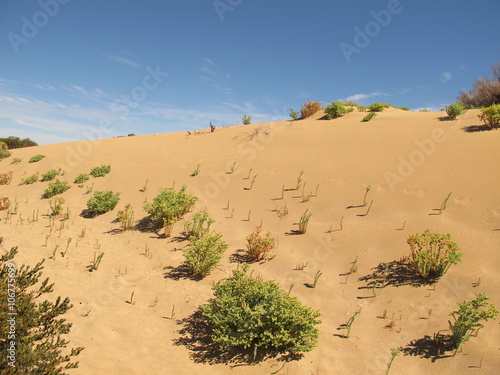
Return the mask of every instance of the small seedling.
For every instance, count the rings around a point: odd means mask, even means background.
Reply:
[[[84,238],[86,234],[86,227],[85,227],[83,228],[82,229],[80,234],[80,238]]]
[[[140,191],[142,192],[146,192],[148,188],[147,186],[149,179],[147,179],[146,178],[145,183],[143,187]]]
[[[383,280],[382,286],[385,287],[386,285],[388,273],[389,265],[389,263],[384,263],[384,267]]]
[[[307,261],[306,263],[304,263],[296,265],[295,270],[303,270],[306,266],[307,268],[308,263]]]
[[[316,288],[317,283],[319,279],[322,274],[321,270],[318,270],[315,276],[314,281],[312,285],[313,288]]]
[[[373,200],[371,200],[370,204],[364,216],[367,216],[371,209],[373,202]]]
[[[45,245],[43,246],[47,247],[48,245],[48,241],[49,235],[46,235],[45,240]]]
[[[251,190],[255,182],[257,175],[254,175],[249,188],[247,188],[247,190]]]
[[[400,355],[400,351],[397,349],[391,349],[391,358],[388,364],[387,363],[387,368],[386,375],[388,375],[391,368],[393,362],[396,357]]]
[[[249,171],[248,176],[244,179],[249,179],[253,169],[251,168]]]
[[[291,291],[295,285],[292,283],[290,286],[288,293],[289,296],[291,292]]]
[[[226,208],[226,210],[229,210],[230,205],[230,201],[228,200]]]
[[[91,272],[97,270],[100,263],[104,254],[106,253],[102,252],[96,257],[96,253],[94,253],[94,260],[92,264],[89,268],[90,273]]]
[[[283,200],[284,199],[285,185],[282,186],[281,196],[281,200]]]
[[[340,220],[340,230],[343,230],[343,217],[344,219],[343,215]]]
[[[250,221],[251,215],[251,210],[249,210],[248,215],[247,221]]]
[[[449,199],[451,196],[452,192],[450,192],[446,199],[443,202],[439,210],[439,214],[441,214],[442,211],[445,210]]]
[[[479,287],[481,284],[481,278],[478,278],[477,282],[473,283],[473,285],[471,286],[475,287]]]
[[[197,176],[199,174],[200,170],[200,164],[198,164],[196,169],[192,172],[191,176]]]
[[[356,312],[355,312],[353,316],[351,316],[351,317],[346,324],[347,328],[347,335],[346,333],[345,338],[349,338],[352,325],[354,322],[356,318],[360,312],[360,310]]]
[[[67,241],[66,249],[65,250],[63,254],[62,252],[62,257],[66,257],[65,256],[68,250],[70,244],[72,240],[72,238],[68,238]]]
[[[307,229],[308,223],[312,214],[313,213],[308,213],[308,211],[307,209],[301,217],[299,223],[299,228],[298,232],[302,234],[306,233]]]
[[[234,173],[235,169],[236,161],[234,161],[230,168],[230,171],[227,173],[230,174]]]
[[[135,292],[136,291],[132,291],[131,296],[129,302],[129,304],[134,305],[135,305],[135,301],[133,299]]]
[[[230,218],[233,218],[234,214],[234,206],[232,209]]]
[[[363,206],[366,206],[367,204],[366,198],[368,193],[373,187],[374,186],[368,185],[366,188],[366,190],[363,201]]]
[[[172,321],[175,317],[175,306],[174,304],[171,311],[171,316],[170,318]]]
[[[303,178],[304,171],[302,169],[299,173],[299,176],[297,178],[297,183],[295,189],[296,190],[298,190],[300,188]]]
[[[55,260],[55,255],[59,246],[60,245],[56,244],[52,254],[52,259]]]
[[[353,274],[353,273],[357,272],[358,266],[358,257],[356,257],[356,258],[352,263],[351,270],[350,268],[349,274]]]
[[[91,186],[86,188],[86,194],[88,194],[92,192],[93,190],[94,183],[93,182]]]

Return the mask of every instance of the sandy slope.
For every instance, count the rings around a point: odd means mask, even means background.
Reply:
[[[56,283],[54,295],[69,296],[75,307],[66,316],[74,325],[69,337],[72,345],[86,348],[79,357],[80,367],[71,374],[383,374],[393,347],[410,348],[409,343],[448,329],[449,313],[456,308],[456,303],[474,297],[474,293],[485,292],[500,309],[499,282],[500,213],[498,163],[500,155],[500,131],[465,132],[464,128],[481,124],[474,109],[455,121],[439,121],[445,112],[413,113],[390,108],[368,123],[361,122],[364,113],[351,113],[338,120],[313,119],[231,127],[189,135],[185,132],[43,146],[13,151],[13,157],[24,158],[19,165],[9,165],[11,158],[0,162],[1,172],[14,171],[13,183],[0,187],[0,195],[18,199],[19,213],[8,222],[0,212],[0,234],[5,237],[3,247],[19,246],[18,263],[27,261],[32,264],[45,257],[45,275]],[[250,266],[265,279],[274,279],[286,290],[294,283],[292,294],[322,313],[320,345],[300,361],[285,364],[272,359],[255,366],[197,364],[187,346],[173,344],[180,336],[176,319],[186,318],[211,297],[211,285],[237,267],[229,258],[245,245],[246,237],[260,222],[280,240],[274,260]],[[112,172],[104,178],[90,179],[94,190],[116,190],[122,194],[118,209],[131,202],[137,221],[146,216],[141,205],[155,196],[158,188],[185,185],[201,199],[196,208],[206,207],[230,246],[220,268],[201,281],[172,278],[169,273],[183,262],[181,249],[187,244],[146,232],[133,231],[120,234],[115,211],[92,219],[80,217],[90,195],[75,185],[63,194],[72,216],[63,230],[57,221],[45,247],[45,238],[50,230],[47,217],[48,201],[40,198],[48,182],[19,186],[21,179],[37,171],[43,173],[56,166],[66,170],[63,179],[72,182],[76,175],[102,164],[111,164]],[[398,260],[409,252],[406,235],[428,229],[450,234],[463,251],[463,260],[433,287],[391,286],[379,290],[375,298],[360,278],[370,274],[379,263]],[[424,358],[426,350],[397,358],[392,368],[393,374],[494,374],[500,366],[500,325],[492,321],[454,357],[440,359]],[[318,190],[318,195],[303,203],[300,191],[287,191],[281,201],[281,187],[294,188],[299,170],[305,171],[306,193]],[[313,214],[306,235],[290,235],[306,208]],[[348,340],[340,337],[338,328],[362,307]],[[49,259],[56,243],[65,248],[68,237],[72,239],[66,258]],[[370,213],[365,217],[366,207],[346,207],[361,205],[366,185],[373,185],[368,198],[374,202]],[[98,270],[91,273],[86,269],[97,251],[106,252]],[[449,192],[454,192],[443,215],[434,215]],[[318,270],[323,272],[316,289],[306,288]],[[39,152],[48,156],[38,163],[28,164],[28,158]],[[251,183],[246,178],[250,169],[257,175],[253,190],[244,190]],[[357,273],[343,277],[357,256],[359,260]],[[277,213],[286,203],[290,213],[280,218]],[[176,224],[173,235],[181,234],[183,223]],[[191,177],[190,173],[201,163],[199,176]],[[234,160],[237,168],[233,174],[226,174]],[[39,221],[31,221],[35,209],[40,211]],[[149,183],[147,192],[139,192],[147,178]],[[294,270],[297,264],[308,263],[303,271]],[[134,291],[135,304],[126,303]],[[174,304],[176,320],[169,319]],[[481,277],[481,285],[474,289],[472,285]],[[343,231],[337,230],[343,216]],[[152,256],[144,256],[146,245]],[[84,238],[79,237],[83,228],[87,230]],[[388,319],[380,318],[386,308]],[[395,327],[387,328],[393,317]]]

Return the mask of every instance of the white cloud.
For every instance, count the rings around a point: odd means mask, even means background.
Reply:
[[[137,68],[142,68],[141,64],[131,59],[121,56],[113,54],[102,54],[104,57],[110,61],[117,63],[126,65],[131,66]]]
[[[440,77],[441,82],[444,83],[448,82],[452,77],[452,74],[449,72],[443,72]]]
[[[370,98],[370,97],[385,96],[389,96],[389,94],[384,93],[380,91],[376,91],[369,94],[367,94],[361,93],[352,95],[345,98],[339,99],[339,100],[343,102],[354,101],[358,101]]]

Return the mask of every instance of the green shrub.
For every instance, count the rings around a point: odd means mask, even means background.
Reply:
[[[29,161],[29,163],[34,163],[39,161],[43,159],[44,157],[45,159],[45,155],[39,154],[32,156]]]
[[[153,199],[153,203],[147,204],[143,206],[144,210],[151,215],[152,220],[160,222],[164,225],[166,238],[170,236],[174,224],[190,210],[194,205],[198,198],[194,196],[185,193],[186,187],[184,184],[178,193],[169,189],[160,189],[158,195]]]
[[[275,239],[272,237],[270,232],[266,233],[265,237],[262,237],[260,233],[263,230],[259,227],[257,227],[254,232],[247,237],[247,254],[250,261],[254,261],[259,262],[265,259],[269,253],[274,247],[275,243]]]
[[[425,109],[420,109],[419,112],[431,112],[429,110],[424,108]]]
[[[42,175],[42,181],[53,181],[56,176],[60,175],[61,172],[56,170],[51,170]]]
[[[75,178],[74,183],[78,184],[82,184],[87,181],[89,180],[89,175],[84,173],[80,174]]]
[[[111,169],[110,165],[103,165],[101,166],[92,168],[90,175],[94,177],[102,177],[109,173]]]
[[[484,327],[481,321],[486,321],[490,319],[495,319],[499,313],[493,304],[485,302],[490,299],[480,292],[473,301],[458,303],[459,310],[455,311],[450,314],[454,319],[453,323],[449,321],[449,325],[452,332],[452,342],[457,352],[464,343],[469,340],[469,339],[473,333]]]
[[[117,217],[118,221],[120,222],[121,230],[123,231],[127,231],[127,230],[132,228],[134,223],[134,212],[133,208],[131,204],[127,204],[123,210],[118,210]]]
[[[234,271],[231,277],[216,283],[213,288],[215,297],[206,305],[201,308],[202,314],[208,318],[215,326],[211,339],[225,349],[237,348],[253,349],[255,361],[259,349],[275,350],[281,353],[294,354],[311,351],[317,344],[319,336],[319,329],[315,326],[322,323],[317,319],[320,315],[319,311],[303,306],[298,299],[283,291],[275,281],[267,281],[247,275],[248,266],[244,265],[242,269]]]
[[[64,338],[70,331],[72,324],[66,322],[65,315],[72,307],[69,298],[53,297],[48,300],[44,298],[46,293],[52,293],[54,284],[47,279],[40,283],[38,282],[42,276],[43,260],[33,267],[12,261],[18,252],[16,246],[0,257],[0,282],[4,287],[0,294],[0,311],[2,311],[2,324],[0,346],[0,351],[4,354],[0,355],[0,369],[2,374],[61,375],[67,374],[66,369],[78,368],[78,363],[70,362],[72,358],[79,355],[83,348],[79,347],[67,349],[69,341]],[[8,319],[15,319],[15,338],[7,339],[9,328]],[[15,361],[11,362],[9,352],[12,341],[15,341]],[[15,293],[15,304],[11,303],[8,298],[10,293]],[[13,284],[12,279],[14,279],[15,286],[11,290],[6,287]],[[15,312],[17,315],[7,316],[7,312]],[[20,266],[11,267],[15,264]]]
[[[487,125],[491,128],[496,129],[500,126],[500,104],[495,104],[485,108],[481,109],[481,113],[477,116]]]
[[[449,117],[453,120],[455,120],[457,117],[458,116],[463,114],[465,110],[465,107],[463,103],[462,102],[458,102],[456,103],[449,105],[451,106],[446,107],[446,111]]]
[[[356,108],[360,106],[356,103],[351,101],[347,102],[344,102],[343,105],[345,106],[356,107]]]
[[[359,112],[365,112],[370,108],[367,106],[363,106],[359,105],[357,108]]]
[[[320,101],[314,102],[309,101],[302,105],[301,114],[301,118],[304,119],[309,117],[313,115],[322,109],[321,103]]]
[[[49,200],[49,205],[52,211],[51,216],[57,216],[61,214],[63,210],[63,205],[65,202],[64,198],[60,197],[56,197],[56,198]]]
[[[8,145],[4,142],[0,142],[0,160],[11,156],[10,150],[9,152],[8,150]]]
[[[222,233],[215,233],[213,234],[208,234],[198,239],[195,237],[191,237],[190,244],[183,252],[190,270],[193,275],[203,277],[212,271],[217,265],[228,247],[228,244],[222,240]]]
[[[8,172],[10,173],[4,173],[0,174],[0,185],[6,185],[10,184],[10,183],[12,179],[13,172]]]
[[[294,108],[290,108],[290,116],[293,120],[297,120],[300,119],[300,113],[295,111]]]
[[[22,179],[21,184],[32,184],[38,181],[38,173],[36,173],[32,175],[27,177],[24,179]]]
[[[62,181],[58,179],[56,181],[49,183],[49,184],[46,190],[45,188],[44,195],[45,198],[50,198],[56,195],[61,194],[70,188],[70,186],[66,181]]]
[[[12,159],[11,164],[17,164],[21,162],[23,160],[20,158],[13,158],[13,161]]]
[[[87,207],[90,212],[96,214],[102,214],[107,212],[113,210],[118,203],[120,199],[119,197],[120,193],[114,193],[111,191],[96,191],[93,195],[87,202]]]
[[[421,276],[425,278],[435,278],[443,276],[448,270],[451,265],[461,261],[461,254],[456,243],[452,242],[450,233],[445,235],[437,233],[432,233],[427,230],[423,233],[408,236],[407,242],[410,247],[411,252],[409,257],[409,261],[414,270]]]
[[[209,233],[211,224],[215,223],[215,219],[211,219],[207,211],[203,211],[195,214],[193,217],[192,221],[187,221],[184,226],[184,230],[185,234],[189,237],[194,237],[197,239],[203,237]]]
[[[384,109],[389,107],[390,106],[384,103],[375,102],[369,106],[369,110],[372,112],[380,112],[384,110]]]
[[[340,101],[334,101],[330,105],[329,104],[325,110],[326,118],[329,119],[334,119],[342,116],[354,110],[354,108],[350,107],[348,108],[343,105]]]
[[[251,123],[251,116],[243,115],[242,120],[244,125],[252,124]]]
[[[405,111],[409,111],[411,109],[408,107],[400,107],[398,108]]]
[[[377,116],[377,113],[375,112],[371,112],[369,113],[364,117],[362,121],[364,122],[368,122],[369,121],[376,116]]]

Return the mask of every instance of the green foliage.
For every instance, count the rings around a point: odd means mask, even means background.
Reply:
[[[357,109],[358,109],[359,112],[366,112],[369,108],[368,106],[364,106],[358,105]]]
[[[39,285],[39,280],[42,275],[43,265],[43,260],[32,267],[25,265],[18,267],[14,266],[13,260],[18,251],[15,246],[0,258],[0,282],[3,287],[0,290],[0,317],[1,315],[0,338],[0,367],[2,374],[22,375],[26,374],[35,375],[66,375],[65,369],[78,368],[78,363],[71,362],[72,358],[80,354],[83,348],[78,347],[67,350],[68,341],[62,337],[70,332],[71,324],[61,317],[69,311],[72,307],[68,298],[62,300],[60,296],[50,301],[43,299],[44,294],[53,292],[53,286],[47,278]],[[14,367],[8,363],[13,359],[9,357],[12,342],[14,342],[15,358]],[[15,321],[15,337],[9,337],[10,333],[11,321]],[[9,298],[15,298],[15,304],[10,303]],[[8,317],[7,313],[17,313]],[[62,355],[63,350],[69,354]],[[13,284],[12,290],[7,287]]]
[[[145,204],[143,207],[146,212],[151,216],[152,220],[163,223],[166,229],[166,236],[169,237],[172,226],[192,208],[196,202],[198,198],[189,194],[185,193],[186,188],[185,184],[178,192],[165,188],[159,190],[159,194],[154,198],[152,203]]]
[[[306,233],[308,225],[309,220],[312,215],[312,213],[308,213],[308,208],[301,217],[299,223],[299,228],[298,232],[302,234]]]
[[[437,233],[432,233],[427,230],[421,234],[409,235],[407,241],[411,251],[409,258],[409,262],[416,272],[421,276],[425,278],[434,278],[443,276],[447,272],[451,265],[461,261],[461,254],[456,243],[452,242],[450,233],[445,235]]]
[[[132,228],[134,223],[134,212],[133,208],[131,204],[127,204],[123,210],[118,210],[117,217],[117,218],[120,223],[121,229],[122,231],[126,231]]]
[[[404,107],[400,107],[398,108],[405,111],[409,111],[410,109],[410,108],[405,106]]]
[[[89,180],[89,175],[84,173],[81,173],[75,178],[74,183],[78,184],[82,184],[87,181]]]
[[[384,109],[389,107],[391,105],[384,103],[375,102],[369,106],[369,110],[372,112],[380,112],[384,110]]]
[[[198,239],[193,236],[190,240],[190,244],[183,252],[190,270],[193,275],[202,277],[206,275],[216,267],[222,257],[223,254],[228,247],[228,244],[222,240],[222,233],[215,233],[213,234],[208,234]]]
[[[268,231],[264,237],[260,234],[262,230],[261,227],[257,227],[254,232],[247,237],[247,255],[250,261],[254,261],[259,262],[265,259],[269,253],[275,246],[275,240],[272,236]]]
[[[364,117],[362,121],[364,122],[368,122],[369,121],[376,116],[377,116],[377,113],[375,112],[371,112],[369,113]]]
[[[458,102],[456,103],[449,105],[451,106],[446,107],[446,111],[449,117],[453,120],[455,120],[457,117],[458,116],[463,114],[465,110],[465,107],[463,103],[462,102]]]
[[[495,104],[485,108],[483,108],[478,116],[483,122],[491,128],[496,129],[500,126],[500,104]]]
[[[449,321],[449,325],[452,332],[452,342],[456,350],[455,354],[465,342],[468,341],[473,332],[477,332],[485,326],[480,322],[496,318],[499,313],[493,304],[485,302],[490,299],[480,292],[473,301],[458,303],[459,310],[455,311],[450,314],[454,319],[453,323]]]
[[[290,116],[293,120],[297,120],[300,119],[300,113],[295,111],[294,108],[290,108]]]
[[[23,160],[20,158],[13,158],[11,162],[11,164],[18,164]]]
[[[325,110],[326,118],[329,119],[334,119],[342,116],[354,110],[354,108],[350,107],[346,107],[339,101],[334,101],[329,105],[327,106]]]
[[[44,195],[45,198],[50,198],[56,195],[61,194],[70,188],[70,186],[68,182],[57,179],[56,181],[49,183],[49,184],[46,190],[45,188]]]
[[[49,204],[52,212],[51,211],[51,216],[57,216],[61,214],[63,210],[63,205],[65,201],[64,198],[60,197],[57,197],[52,200],[49,200]]]
[[[45,159],[45,155],[39,154],[32,156],[29,161],[29,163],[34,163],[39,161],[43,159],[44,157]]]
[[[244,125],[252,124],[251,123],[251,116],[243,115],[242,120]]]
[[[61,174],[61,171],[59,170],[51,170],[42,175],[42,181],[50,181],[54,180],[55,177]]]
[[[8,172],[10,173],[4,173],[0,174],[0,185],[6,185],[10,184],[10,183],[12,179],[13,172]]]
[[[199,239],[205,236],[209,233],[211,224],[215,223],[214,219],[210,218],[209,214],[205,211],[201,211],[196,213],[193,217],[192,221],[187,221],[184,226],[184,231],[187,237],[193,237]]]
[[[32,175],[27,177],[24,179],[22,179],[21,184],[32,184],[38,181],[38,173],[36,173]]]
[[[101,166],[92,168],[90,175],[94,177],[102,177],[109,173],[111,169],[110,165],[103,165]]]
[[[30,139],[29,138],[21,139],[18,137],[12,136],[10,136],[6,138],[0,138],[0,142],[4,142],[8,147],[10,149],[14,149],[28,147],[37,146],[38,144]]]
[[[420,109],[419,112],[430,112],[428,109],[424,108],[425,109]]]
[[[343,105],[346,106],[352,107],[356,107],[356,108],[360,106],[356,103],[351,101],[348,102],[344,102]]]
[[[301,114],[301,118],[304,119],[309,117],[313,115],[322,109],[322,106],[320,101],[314,102],[309,101],[302,105]]]
[[[11,154],[8,150],[8,147],[6,143],[4,142],[0,142],[0,160],[11,156]]]
[[[224,349],[235,348],[253,348],[255,361],[258,349],[276,350],[281,353],[296,354],[310,351],[316,347],[319,336],[319,329],[315,326],[321,323],[317,318],[321,315],[318,311],[302,305],[298,299],[283,291],[275,281],[267,281],[247,275],[248,266],[244,265],[242,269],[234,271],[231,277],[216,283],[213,288],[215,297],[209,303],[201,308],[202,312],[214,325],[212,339]]]
[[[87,202],[87,207],[90,212],[96,214],[102,214],[113,210],[118,203],[120,199],[119,197],[120,193],[115,193],[111,191],[95,191],[93,195]]]

